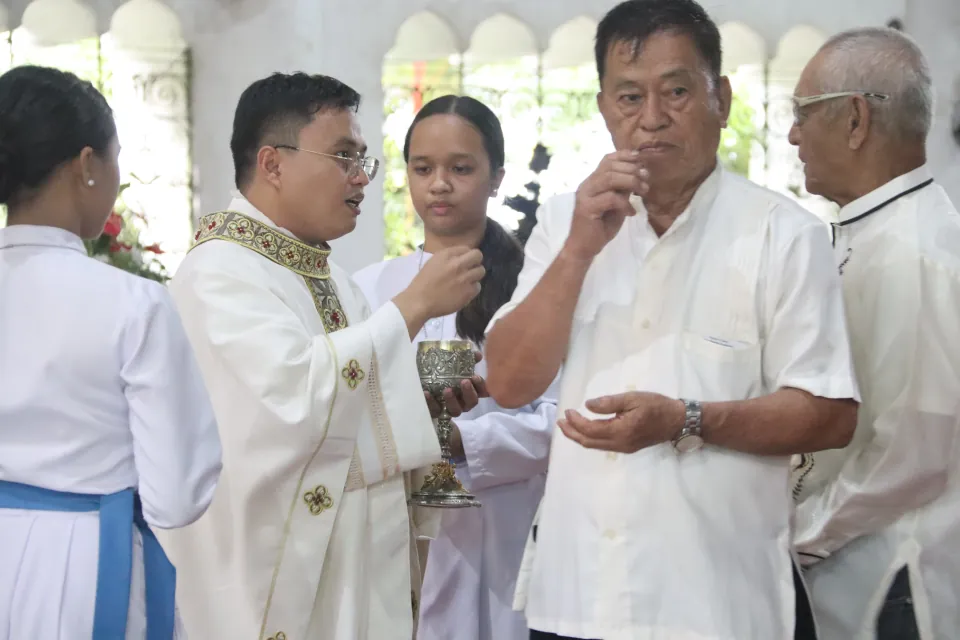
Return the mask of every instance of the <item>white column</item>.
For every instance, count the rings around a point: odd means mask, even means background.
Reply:
[[[318,15],[298,15],[297,2],[278,0],[238,16],[218,7],[224,3],[205,2],[205,12],[198,17],[190,39],[193,64],[193,81],[192,90],[194,175],[198,205],[194,213],[199,216],[228,206],[231,190],[235,189],[230,142],[234,113],[240,95],[251,83],[276,71],[286,72],[316,70],[319,65],[313,44],[301,38],[300,31],[314,29],[314,40],[320,40]]]

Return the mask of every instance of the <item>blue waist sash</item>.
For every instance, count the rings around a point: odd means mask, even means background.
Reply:
[[[93,640],[121,640],[125,639],[132,575],[133,538],[132,525],[136,525],[142,535],[146,601],[147,640],[172,640],[174,631],[175,601],[175,569],[168,559],[159,542],[143,518],[139,500],[132,487],[110,495],[92,495],[61,492],[0,480],[0,508],[66,512],[99,512],[99,548]]]

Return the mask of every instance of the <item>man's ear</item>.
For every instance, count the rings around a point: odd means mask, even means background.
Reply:
[[[725,127],[729,118],[732,106],[732,88],[728,76],[721,76],[718,84],[716,88],[716,96],[723,126]]]
[[[851,101],[851,108],[846,121],[848,133],[848,145],[851,150],[858,150],[863,146],[867,139],[872,122],[872,116],[866,98],[859,95],[854,95]]]
[[[278,149],[271,146],[262,146],[258,152],[257,157],[257,172],[269,183],[278,189],[281,187],[281,164],[282,158]]]

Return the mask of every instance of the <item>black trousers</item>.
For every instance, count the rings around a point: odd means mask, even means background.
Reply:
[[[816,630],[811,606],[798,569],[795,565],[793,571],[796,598],[795,617],[795,640],[817,640]]]
[[[888,592],[878,617],[876,629],[877,633],[876,640],[920,640],[920,635],[916,620],[908,569],[904,566],[896,576]]]
[[[916,621],[908,571],[905,566],[897,574],[885,598],[876,623],[876,640],[921,640]],[[797,640],[816,640],[811,614],[801,616],[800,605],[800,585],[797,581],[798,595]],[[809,612],[809,605],[806,603],[806,611]]]
[[[543,632],[535,630],[531,630],[530,635],[530,640],[582,640],[580,639],[575,639],[564,636],[560,636],[555,634]]]
[[[816,635],[812,611],[797,569],[795,566],[793,572],[796,595],[796,615],[795,636],[796,640],[816,640]],[[581,640],[535,630],[531,630],[530,640]],[[881,637],[877,640],[901,640],[899,636]],[[902,640],[914,640],[913,637],[904,636]]]

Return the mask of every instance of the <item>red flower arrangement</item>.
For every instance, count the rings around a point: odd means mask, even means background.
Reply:
[[[112,212],[105,224],[103,231],[106,234],[112,237],[117,237],[123,229],[123,219],[117,212]]]
[[[163,283],[170,279],[163,265],[156,257],[164,252],[158,244],[141,245],[139,241],[140,229],[145,227],[147,223],[145,216],[129,209],[122,200],[123,191],[130,185],[122,185],[117,205],[106,221],[103,231],[98,238],[86,242],[88,253],[91,257],[125,270],[136,275]]]

